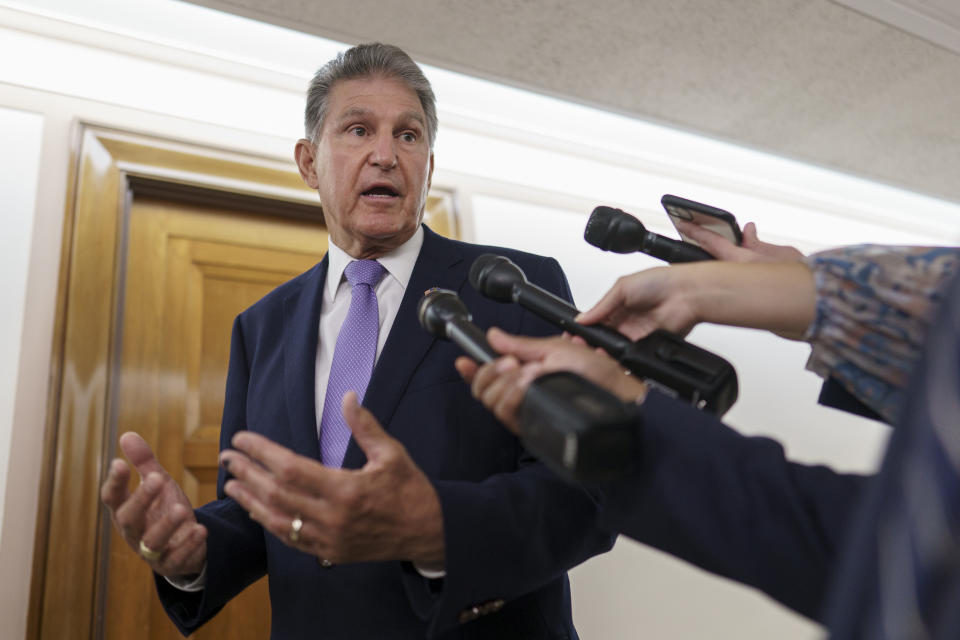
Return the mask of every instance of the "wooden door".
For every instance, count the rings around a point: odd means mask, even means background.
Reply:
[[[215,498],[220,423],[232,321],[238,313],[279,284],[312,267],[326,251],[327,236],[315,195],[302,186],[293,164],[89,127],[83,130],[65,236],[49,425],[46,431],[49,457],[45,466],[28,631],[28,638],[180,638],[158,602],[149,570],[113,531],[98,491],[120,434],[132,430],[141,434],[196,506]],[[265,579],[250,587],[193,636],[197,638],[263,639],[269,636],[269,604]],[[434,229],[451,236],[455,229],[450,193],[438,192],[429,197],[427,219]]]
[[[313,266],[325,253],[327,240],[322,224],[260,216],[149,199],[134,199],[130,212],[128,244],[123,293],[122,336],[116,402],[117,433],[137,431],[153,446],[160,462],[182,486],[190,500],[197,506],[215,498],[219,431],[233,317],[276,286]],[[161,640],[180,637],[157,602],[150,571],[117,535],[110,536],[103,621],[105,638],[129,638],[131,629],[138,630],[137,637]],[[194,634],[196,638],[263,639],[269,637],[269,611],[266,579],[262,579],[225,607],[217,617]]]

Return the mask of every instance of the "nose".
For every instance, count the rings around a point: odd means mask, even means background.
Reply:
[[[374,144],[370,157],[370,163],[384,170],[391,169],[395,167],[398,161],[397,156],[396,141],[391,131],[377,135]]]

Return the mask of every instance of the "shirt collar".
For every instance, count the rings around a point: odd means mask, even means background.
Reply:
[[[406,289],[423,243],[424,233],[421,224],[408,240],[398,247],[377,259],[390,275],[397,280],[402,287]],[[328,247],[328,267],[324,295],[328,301],[332,301],[340,284],[343,279],[346,266],[354,259],[331,240]]]

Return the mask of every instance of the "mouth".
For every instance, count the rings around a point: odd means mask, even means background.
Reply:
[[[385,200],[400,197],[400,193],[396,189],[389,185],[375,185],[361,192],[361,196],[368,198],[383,199]]]

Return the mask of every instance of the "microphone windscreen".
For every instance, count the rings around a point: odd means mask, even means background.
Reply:
[[[481,254],[471,265],[468,278],[471,285],[478,291],[487,297],[502,302],[513,302],[513,287],[526,281],[525,275],[510,259],[494,254]]]
[[[619,253],[630,253],[641,249],[647,232],[642,223],[633,216],[615,208],[604,206],[598,206],[593,211],[587,223],[584,234],[584,239],[590,244],[604,250]]]
[[[454,319],[470,320],[471,316],[466,307],[454,291],[445,289],[435,288],[428,291],[419,302],[417,313],[420,324],[427,332],[434,336],[447,337],[447,323]]]

